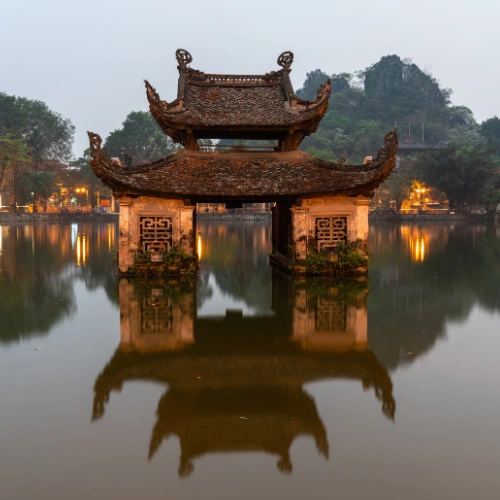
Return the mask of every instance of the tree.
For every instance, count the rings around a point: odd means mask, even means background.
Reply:
[[[107,150],[108,156],[121,158],[123,163],[125,154],[132,158],[132,164],[139,164],[149,162],[170,154],[178,148],[173,142],[171,138],[165,135],[149,112],[138,111],[129,113],[126,118],[121,129],[114,130],[106,139],[104,146]]]
[[[302,87],[297,90],[296,94],[300,99],[307,100],[311,100],[316,98],[318,90],[322,84],[323,84],[329,79],[328,75],[323,72],[319,69],[314,70],[314,71],[307,73],[306,78]]]
[[[488,145],[495,148],[498,154],[500,151],[500,119],[495,116],[492,118],[488,119],[481,124],[480,129],[480,133],[486,138]]]
[[[0,131],[0,187],[2,187],[5,177],[6,171],[15,169],[18,165],[26,165],[30,163],[31,159],[29,155],[29,151],[23,138],[15,135],[12,131],[4,129]]]
[[[399,170],[399,169],[392,172],[388,179],[380,186],[374,199],[381,197],[383,193],[387,193],[387,202],[394,201],[398,210],[400,209],[404,199],[409,198],[412,184],[414,179],[414,174],[407,170]]]
[[[36,211],[35,197],[38,197],[42,199],[45,212],[46,209],[46,201],[54,192],[56,188],[55,179],[55,174],[48,172],[36,172],[25,170],[18,173],[17,175],[15,193],[17,202],[21,204],[25,204],[33,201],[34,211]]]
[[[487,141],[485,137],[479,133],[479,131],[474,128],[464,125],[460,125],[448,131],[447,137],[448,141],[454,144],[459,147],[474,147],[482,145],[485,145]]]
[[[448,110],[450,125],[453,127],[459,126],[463,126],[469,128],[477,128],[477,123],[472,112],[469,107],[463,106],[451,106]]]
[[[455,144],[445,148],[438,149],[432,152],[419,155],[415,165],[415,176],[427,184],[447,194],[451,207],[461,209],[464,204],[473,204],[483,201],[493,182],[495,172],[499,166],[493,161],[492,151],[481,145],[473,147],[467,147],[459,149]]]
[[[65,119],[59,114],[49,109],[45,103],[23,97],[10,96],[4,93],[0,93],[0,127],[19,137],[24,139],[36,170],[40,169],[47,160],[53,160],[68,161],[72,155],[72,147],[74,132],[74,127],[69,119]]]
[[[307,148],[307,152],[316,156],[317,155],[311,152],[312,150],[317,151],[325,150],[332,158],[337,159],[342,155],[346,155],[350,148],[353,139],[345,133],[341,128],[335,128],[333,129],[323,129],[312,135],[307,137],[304,141]]]
[[[96,202],[96,196],[99,191],[100,195],[108,196],[111,194],[111,190],[93,173],[90,163],[91,158],[90,149],[86,149],[81,157],[68,163],[74,170],[68,172],[65,180],[65,184],[72,187],[85,187],[88,194],[88,200],[94,205]]]

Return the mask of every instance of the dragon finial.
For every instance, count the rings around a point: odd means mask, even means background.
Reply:
[[[285,70],[289,70],[292,64],[294,59],[294,54],[290,51],[285,51],[278,57],[277,64],[283,68]]]
[[[187,50],[180,48],[176,50],[175,56],[178,63],[178,68],[179,70],[183,70],[187,69],[187,65],[191,63],[193,59],[191,55]]]
[[[110,164],[110,160],[107,158],[107,154],[106,149],[101,147],[102,143],[102,139],[99,135],[92,132],[87,132],[89,137],[90,145],[90,152],[93,159],[91,162],[92,166],[99,165],[106,165]]]

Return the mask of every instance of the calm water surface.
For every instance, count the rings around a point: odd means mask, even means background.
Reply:
[[[117,239],[115,223],[96,224],[0,226],[0,499],[253,499],[257,498],[494,499],[500,498],[500,228],[468,225],[378,225],[371,227],[371,246],[374,256],[368,281],[311,279],[294,281],[269,268],[270,225],[264,222],[202,223],[199,228],[198,248],[202,258],[198,281],[118,280],[113,276]]]

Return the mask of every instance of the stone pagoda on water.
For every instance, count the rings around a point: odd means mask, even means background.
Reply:
[[[388,176],[394,167],[398,144],[396,130],[387,134],[384,146],[372,160],[362,165],[347,165],[343,157],[336,163],[320,160],[297,149],[304,137],[314,133],[327,110],[330,93],[330,80],[321,86],[314,101],[304,101],[295,95],[290,78],[293,53],[283,52],[277,62],[281,69],[262,75],[224,75],[203,73],[190,67],[192,56],[181,48],[176,52],[179,74],[177,98],[170,103],[161,99],[155,89],[146,81],[147,96],[152,114],[162,130],[184,149],[150,163],[131,167],[122,165],[119,159],[108,158],[99,135],[89,132],[93,172],[111,187],[120,207],[119,269],[122,274],[138,270],[137,262],[148,262],[147,267],[160,273],[181,272],[168,256],[172,251],[196,258],[196,203],[224,203],[231,208],[254,202],[273,202],[272,228],[273,242],[271,261],[293,273],[335,274],[340,272],[367,273],[368,204],[375,190]],[[236,146],[224,151],[220,148],[203,146],[203,139],[265,140],[265,146]]]

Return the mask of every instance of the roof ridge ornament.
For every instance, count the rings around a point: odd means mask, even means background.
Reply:
[[[151,84],[146,80],[144,80],[145,85],[147,90],[147,95],[149,102],[153,102],[157,105],[161,106],[162,102],[160,98],[158,93],[157,93],[155,88],[151,86]]]
[[[186,70],[189,63],[190,64],[191,63],[193,59],[191,55],[187,50],[180,48],[176,50],[175,56],[178,63],[178,69],[181,70]]]
[[[101,162],[107,165],[108,161],[107,154],[106,150],[102,146],[102,139],[98,134],[88,131],[88,135],[90,143],[90,150],[91,156],[94,161]]]
[[[294,58],[294,54],[290,51],[286,51],[282,53],[281,53],[279,57],[278,56],[277,64],[283,68],[285,70],[289,70],[293,62]]]

